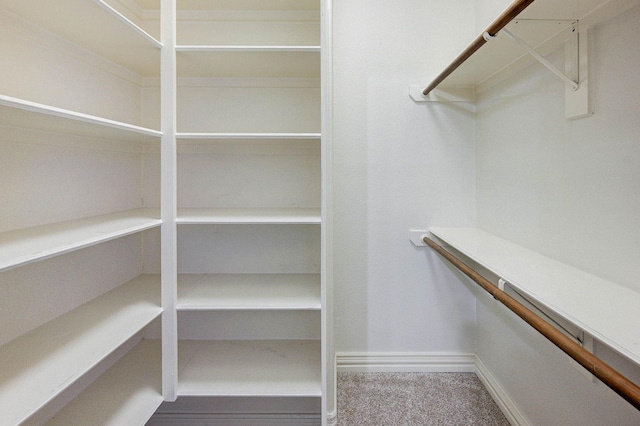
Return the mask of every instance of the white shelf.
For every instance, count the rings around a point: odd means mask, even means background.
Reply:
[[[223,78],[227,77],[242,78],[251,78],[255,77],[268,78],[320,78],[320,46],[177,46],[177,72],[179,77],[210,77]]]
[[[85,425],[89,424],[119,426],[142,425],[146,423],[163,401],[162,392],[161,348],[159,341],[143,340],[89,387],[54,416],[47,424],[51,426]]]
[[[283,340],[275,341],[263,340],[215,341],[181,340],[179,344],[178,394],[184,396],[266,396],[321,397],[321,351],[320,342],[316,340]]]
[[[321,224],[320,208],[200,208],[198,209],[179,209],[176,223],[181,224]]]
[[[140,142],[158,142],[163,133],[159,131],[119,122],[99,117],[76,112],[7,96],[0,94],[0,124],[5,126],[27,128],[60,133],[73,134],[121,141]]]
[[[178,10],[209,10],[213,9],[220,10],[308,10],[319,10],[319,2],[316,0],[245,0],[219,1],[215,2],[215,7],[211,7],[213,2],[198,0],[180,0],[177,5]],[[151,3],[156,0],[140,0],[141,3]]]
[[[321,133],[187,133],[181,132],[183,133],[176,133],[176,138],[179,140],[193,140],[206,141],[229,140],[321,140]]]
[[[156,211],[144,209],[128,211],[44,225],[0,233],[0,271],[37,261],[104,242],[159,226],[161,222]]]
[[[160,67],[160,53],[161,43],[103,1],[99,0],[58,0],[54,1],[28,0],[2,0],[1,5],[8,10],[21,16],[35,24],[75,43],[116,63],[131,69],[143,76],[158,76]]]
[[[431,228],[430,232],[444,242],[487,269],[493,272],[533,300],[548,308],[598,340],[609,346],[636,363],[640,363],[640,294],[620,285],[600,278],[507,241],[475,228]]]
[[[159,280],[157,276],[143,275],[79,307],[8,343],[0,348],[0,410],[4,424],[18,424],[37,411],[98,364],[102,360],[161,314]]]
[[[569,2],[553,0],[536,0],[506,27],[544,55],[560,47],[569,35],[572,22],[579,20],[580,31],[619,14],[640,3],[636,0],[577,0]],[[479,92],[530,64],[533,60],[524,50],[499,32],[497,37],[484,45],[437,87],[443,89],[450,87],[472,87]]]
[[[317,310],[321,309],[320,294],[320,274],[179,274],[178,279],[178,298],[177,309],[185,311],[196,310]]]

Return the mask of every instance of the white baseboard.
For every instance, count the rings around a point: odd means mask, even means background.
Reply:
[[[511,425],[518,426],[530,426],[531,424],[523,414],[505,391],[492,373],[488,369],[484,363],[478,358],[476,358],[476,374],[501,410]]]
[[[471,353],[360,353],[349,353],[345,352],[336,354],[337,372],[475,372],[475,354]]]
[[[327,417],[326,426],[337,426],[337,411],[335,410],[327,414]]]
[[[303,426],[318,426],[322,423],[319,415],[299,414],[196,414],[174,413],[158,413],[153,416],[146,425],[147,426],[245,426],[284,426],[288,425]]]

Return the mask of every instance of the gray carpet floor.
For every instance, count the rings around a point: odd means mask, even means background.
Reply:
[[[337,391],[338,407],[338,426],[432,426],[453,425],[508,426],[509,423],[475,374],[471,373],[338,373]]]

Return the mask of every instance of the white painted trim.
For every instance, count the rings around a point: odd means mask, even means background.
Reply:
[[[332,196],[332,124],[333,84],[332,74],[333,64],[332,34],[333,24],[332,0],[322,0],[321,5],[320,17],[321,25],[321,78],[320,84],[321,100],[321,174],[322,178],[321,187],[321,271],[321,295],[322,375],[321,423],[325,426],[330,425],[337,425],[337,396],[333,320],[333,250],[333,234],[332,227],[333,219]]]
[[[344,372],[465,372],[476,372],[475,354],[471,353],[416,353],[412,352],[404,353],[344,353],[336,353],[337,372]]]
[[[511,425],[518,426],[527,426],[532,425],[520,410],[495,377],[481,360],[476,357],[475,366],[476,364],[476,374],[505,416]]]
[[[215,426],[256,425],[276,426],[285,425],[311,425],[316,426],[320,424],[320,416],[309,414],[178,414],[158,413],[153,416],[146,425],[149,426],[173,426],[175,425],[188,426],[217,425]]]
[[[338,422],[337,415],[337,408],[332,411],[327,413],[326,418],[326,425],[329,426],[337,426]]]

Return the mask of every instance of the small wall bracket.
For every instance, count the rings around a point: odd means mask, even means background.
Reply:
[[[503,28],[502,32],[510,39],[523,48],[533,57],[566,83],[568,87],[572,90],[577,90],[579,86],[578,81],[575,81],[568,76],[557,68],[541,55],[532,47],[515,34],[508,29],[507,28]]]

